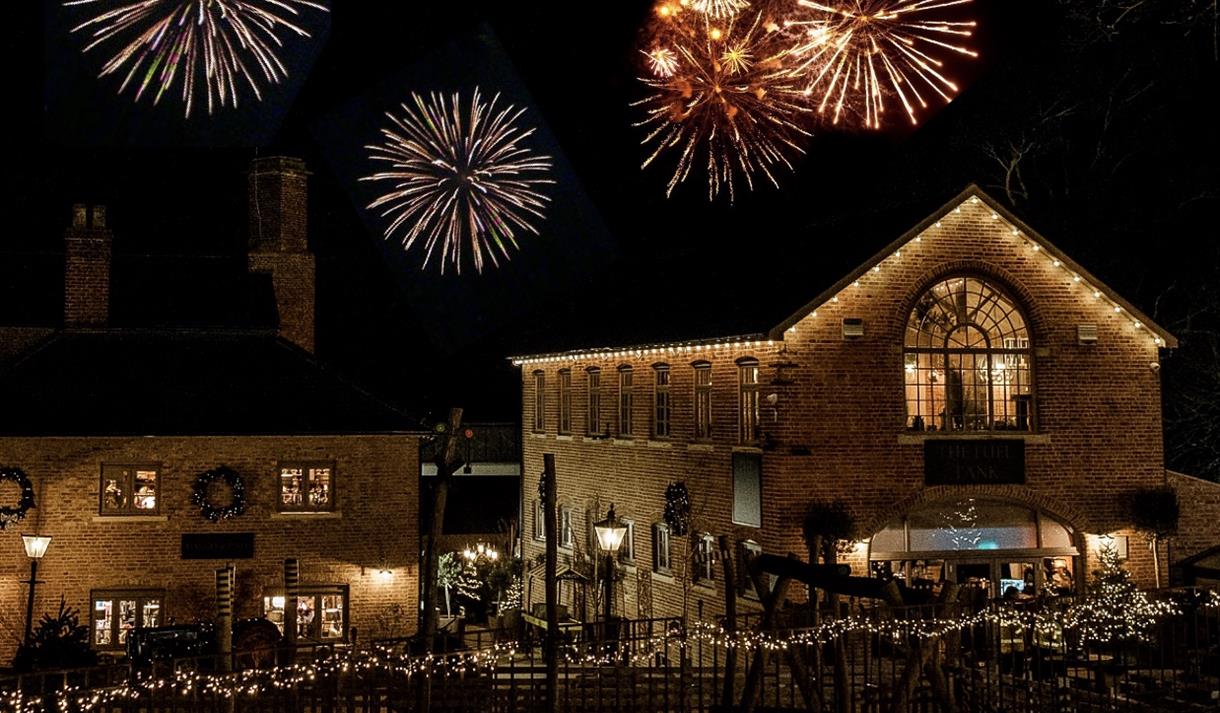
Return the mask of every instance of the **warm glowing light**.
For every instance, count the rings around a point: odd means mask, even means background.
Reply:
[[[388,192],[370,204],[369,209],[382,209],[382,217],[392,218],[384,233],[387,239],[402,230],[401,244],[408,250],[422,237],[425,245],[424,268],[439,246],[442,275],[449,264],[460,274],[464,252],[470,254],[477,272],[482,273],[487,258],[498,268],[498,255],[510,260],[510,248],[518,250],[517,231],[539,234],[534,222],[542,219],[550,198],[539,191],[542,186],[555,183],[550,178],[551,158],[537,154],[523,144],[535,131],[517,125],[525,109],[498,108],[499,94],[485,103],[477,87],[466,104],[457,93],[447,97],[436,92],[426,97],[412,92],[412,102],[402,104],[402,114],[386,114],[394,126],[382,130],[383,143],[367,146],[371,160],[388,165],[386,170],[360,180],[394,183]]]
[[[120,45],[100,71],[100,77],[124,73],[119,93],[136,84],[136,102],[151,88],[155,89],[154,105],[180,81],[186,116],[192,114],[197,90],[205,92],[209,115],[219,106],[238,107],[240,88],[248,88],[259,101],[263,98],[260,81],[280,85],[290,72],[277,53],[283,48],[285,33],[306,37],[311,35],[298,18],[305,8],[329,12],[327,5],[308,0],[64,0],[63,5],[94,7],[97,15],[71,29],[88,35],[85,53],[105,44]]]
[[[651,94],[635,104],[643,109],[645,117],[638,125],[648,130],[642,143],[651,151],[642,164],[647,167],[663,155],[676,154],[676,165],[667,186],[667,196],[698,167],[706,169],[709,200],[726,191],[731,202],[741,179],[751,191],[759,174],[778,187],[777,172],[792,170],[792,160],[803,151],[803,142],[810,134],[800,125],[808,110],[792,68],[788,42],[775,24],[771,24],[757,2],[717,27],[706,13],[684,13],[653,24],[648,30],[656,49],[648,52],[651,77],[641,77]],[[658,48],[668,50],[675,60],[667,75],[656,70],[653,57]]]
[[[46,553],[52,538],[51,536],[33,535],[21,534],[23,544],[27,557],[34,559],[41,559]]]
[[[797,38],[793,51],[800,59],[798,70],[804,79],[805,91],[821,114],[828,114],[831,123],[856,122],[869,129],[881,128],[889,104],[896,101],[901,104],[912,124],[918,123],[919,112],[927,108],[929,98],[935,93],[947,104],[960,89],[945,73],[944,53],[977,57],[977,52],[958,43],[972,35],[975,21],[945,17],[945,9],[970,4],[973,0],[797,0],[795,13],[784,23]]]
[[[693,9],[715,19],[726,19],[734,16],[750,6],[749,0],[695,0],[690,4]]]
[[[678,68],[678,57],[673,51],[666,48],[658,48],[644,53],[648,60],[649,67],[655,76],[662,78],[667,78],[672,77]]]

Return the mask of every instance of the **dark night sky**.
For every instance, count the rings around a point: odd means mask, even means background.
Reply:
[[[57,311],[56,261],[71,202],[109,202],[119,254],[192,255],[197,264],[222,262],[245,248],[244,165],[257,153],[305,156],[314,170],[310,236],[320,264],[320,354],[362,382],[427,411],[463,403],[475,419],[517,417],[517,374],[503,359],[509,353],[765,330],[973,181],[1007,202],[1002,173],[985,149],[1031,146],[1021,167],[1026,189],[1013,196],[1017,214],[1171,329],[1218,275],[1216,232],[1210,219],[1217,207],[1217,72],[1212,15],[1200,22],[1152,9],[1106,31],[1091,13],[1070,12],[1096,3],[1047,0],[977,0],[982,58],[961,69],[962,95],[914,131],[856,134],[817,131],[800,169],[782,187],[710,206],[698,181],[664,198],[665,171],[640,172],[640,131],[629,103],[640,96],[634,43],[650,2],[415,3],[336,0],[333,14],[317,24],[318,41],[288,48],[300,68],[279,99],[210,121],[203,111],[184,124],[178,102],[137,106],[96,81],[75,37],[66,36],[59,3],[45,0],[44,13],[31,12],[26,32],[8,33],[4,52],[9,74],[0,300],[29,319]],[[491,81],[506,81],[548,129],[547,148],[565,156],[565,202],[547,236],[598,259],[547,262],[547,271],[525,269],[529,247],[513,261],[526,286],[499,276],[463,279],[474,299],[462,299],[388,254],[358,207],[349,177],[360,171],[335,154],[354,112],[404,85]],[[511,66],[460,68],[447,53],[481,31],[491,28]],[[186,279],[176,286],[207,299],[208,283]],[[458,321],[457,337],[436,332],[439,318]]]

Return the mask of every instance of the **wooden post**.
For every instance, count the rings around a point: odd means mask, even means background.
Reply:
[[[232,667],[232,636],[233,632],[232,621],[232,571],[229,566],[215,569],[215,595],[218,657],[221,671],[230,671]]]
[[[546,670],[546,713],[555,713],[559,710],[558,701],[558,646],[559,626],[557,614],[557,565],[558,561],[557,498],[557,490],[555,460],[554,454],[546,453],[544,457],[544,491],[543,495],[544,515],[545,559],[544,581],[547,625],[544,654]]]
[[[718,541],[724,579],[725,610],[724,627],[727,636],[731,638],[736,630],[737,621],[736,602],[737,597],[732,548],[729,536],[721,535]],[[737,661],[736,654],[736,647],[728,646],[725,652],[725,673],[721,696],[721,705],[724,710],[731,710],[734,704],[735,670]]]
[[[300,580],[299,563],[298,559],[284,559],[284,604],[283,615],[284,641],[293,647],[297,643],[298,635],[297,612]]]

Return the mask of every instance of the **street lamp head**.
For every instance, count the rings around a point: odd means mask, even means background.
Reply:
[[[45,554],[51,541],[51,536],[33,535],[22,534],[23,546],[28,557],[35,560],[41,559]]]
[[[613,503],[611,504],[606,518],[593,524],[599,547],[604,551],[611,554],[617,553],[622,545],[627,532],[627,526],[615,516]]]

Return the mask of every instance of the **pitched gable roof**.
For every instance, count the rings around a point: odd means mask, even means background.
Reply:
[[[1095,277],[1043,236],[1031,228],[976,185],[972,184],[910,230],[905,233],[769,331],[769,339],[781,339],[785,331],[826,303],[869,272],[877,269],[928,230],[935,227],[940,220],[966,203],[978,202],[991,209],[993,217],[1010,225],[1014,233],[1030,241],[1053,264],[1079,280],[1106,300],[1110,306],[1126,312],[1142,328],[1147,330],[1158,345],[1173,348],[1178,347],[1178,340],[1168,331],[1154,322],[1141,311]]]
[[[830,301],[871,271],[882,269],[885,261],[894,257],[909,243],[918,239],[947,215],[965,204],[977,202],[990,209],[994,218],[1010,225],[1014,233],[1031,242],[1051,263],[1090,288],[1110,308],[1126,313],[1139,328],[1147,331],[1151,339],[1159,346],[1175,348],[1179,342],[1170,332],[1155,323],[1141,311],[1099,280],[976,185],[971,184],[956,196],[787,318],[766,332],[729,337],[645,344],[625,347],[607,347],[575,350],[557,353],[524,355],[511,357],[514,364],[521,365],[557,360],[599,356],[609,358],[671,353],[678,350],[726,344],[755,345],[783,339],[785,331]]]
[[[313,356],[269,332],[185,330],[64,330],[57,333],[0,371],[0,435],[29,436],[124,435],[280,435],[418,432],[421,420],[357,387],[316,360]]]

